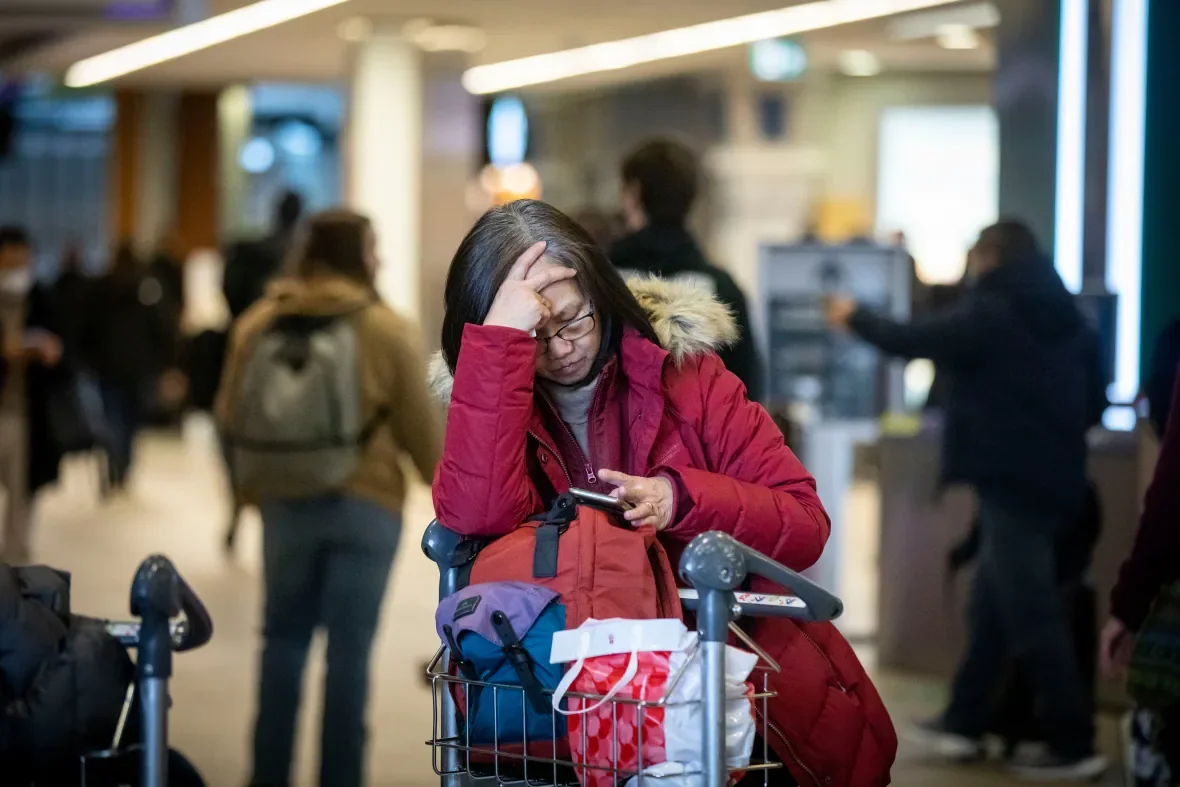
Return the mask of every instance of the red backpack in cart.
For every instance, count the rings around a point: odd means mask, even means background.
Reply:
[[[601,620],[616,618],[637,619],[682,618],[674,569],[653,527],[631,528],[602,510],[579,504],[571,494],[560,494],[549,511],[482,548],[471,567],[470,584],[509,581],[521,581],[540,585],[559,593],[566,608],[566,629],[576,628],[589,618]]]

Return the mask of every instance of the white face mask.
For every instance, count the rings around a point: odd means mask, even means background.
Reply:
[[[23,295],[28,293],[34,283],[31,268],[18,268],[0,271],[0,291],[15,295]]]

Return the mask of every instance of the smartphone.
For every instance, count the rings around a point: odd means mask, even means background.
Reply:
[[[611,496],[587,490],[571,487],[570,492],[578,503],[609,511],[624,512],[634,507],[629,503]]]

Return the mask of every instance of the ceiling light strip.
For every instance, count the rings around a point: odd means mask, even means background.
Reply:
[[[464,86],[472,93],[487,94],[579,76],[619,69],[646,63],[742,45],[769,38],[785,36],[951,4],[958,0],[822,0],[801,5],[726,19],[629,38],[471,68],[463,76]]]
[[[261,0],[250,5],[157,35],[77,62],[68,70],[64,81],[67,86],[77,88],[91,86],[133,73],[171,60],[329,8],[344,4],[350,0]]]

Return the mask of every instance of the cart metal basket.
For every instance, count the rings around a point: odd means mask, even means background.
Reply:
[[[576,787],[593,771],[595,784],[609,783],[615,787],[657,787],[662,784],[726,787],[743,774],[766,785],[773,770],[783,767],[770,755],[769,741],[783,736],[769,721],[768,701],[775,696],[768,678],[781,667],[735,624],[740,617],[789,617],[807,621],[833,620],[842,613],[842,603],[820,587],[721,532],[699,535],[683,553],[679,574],[691,587],[681,591],[682,606],[696,613],[701,659],[686,659],[686,665],[700,664],[704,697],[689,703],[703,705],[702,769],[666,780],[644,773],[653,763],[643,762],[644,723],[648,714],[677,707],[668,701],[684,673],[674,674],[657,702],[614,697],[607,706],[613,722],[611,765],[574,761],[559,733],[557,717],[552,717],[550,739],[529,741],[527,734],[506,742],[499,739],[500,719],[495,717],[496,734],[490,743],[474,743],[462,722],[470,709],[456,707],[456,687],[466,703],[473,689],[491,692],[493,708],[498,715],[500,692],[523,692],[520,686],[479,682],[452,673],[448,649],[444,643],[427,669],[433,692],[432,765],[443,787],[482,787],[486,785],[526,785],[530,787]],[[725,678],[725,648],[731,634],[760,658],[751,680],[756,689],[750,696],[760,741],[750,762],[734,768],[726,759]],[[463,539],[435,521],[423,537],[423,550],[440,568],[440,599],[463,588],[482,543]],[[621,768],[619,720],[634,719],[638,738],[638,762]],[[738,592],[748,578],[758,576],[790,589],[794,595],[770,595]],[[603,698],[581,694],[566,696],[594,704]],[[583,739],[589,725],[582,724]]]

